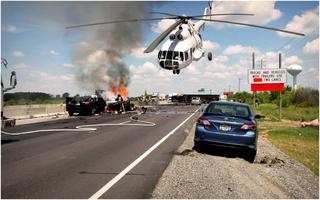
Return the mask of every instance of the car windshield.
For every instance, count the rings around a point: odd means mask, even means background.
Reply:
[[[251,118],[252,116],[251,112],[248,106],[243,105],[227,104],[223,104],[211,103],[211,105],[210,103],[205,111],[206,114],[220,115],[227,116],[236,117],[247,118]]]
[[[77,96],[73,98],[73,101],[80,102],[84,102],[89,101],[91,97],[89,96]]]

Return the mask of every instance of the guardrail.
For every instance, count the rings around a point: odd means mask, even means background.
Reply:
[[[66,105],[64,104],[35,104],[33,105],[21,105],[9,106],[5,106],[3,111],[5,117],[19,119],[31,118],[38,117],[54,115],[66,114]]]

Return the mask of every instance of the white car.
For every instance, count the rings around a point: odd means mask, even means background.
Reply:
[[[200,97],[192,97],[191,102],[192,105],[201,105],[201,101]]]

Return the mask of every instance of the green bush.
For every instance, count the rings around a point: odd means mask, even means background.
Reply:
[[[319,106],[319,91],[314,89],[308,88],[299,88],[296,90],[292,92],[294,93],[293,104],[295,104],[303,107],[314,106]]]
[[[228,99],[227,99],[228,101],[232,100],[238,102],[250,104],[252,104],[252,94],[251,94],[247,92],[243,92],[239,93],[236,93],[232,95],[228,95]]]

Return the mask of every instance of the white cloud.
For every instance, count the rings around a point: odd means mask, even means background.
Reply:
[[[237,1],[239,2],[233,1],[223,1],[221,2],[213,2],[212,9],[212,14],[225,13],[243,13],[254,14],[254,16],[215,16],[214,19],[221,20],[228,20],[245,23],[249,23],[261,25],[265,25],[272,21],[279,19],[281,16],[281,11],[275,8],[275,1]],[[214,23],[208,23],[215,27],[222,27],[226,25]]]
[[[17,64],[13,67],[16,69],[25,69],[29,67],[24,63],[19,63],[21,64]]]
[[[62,65],[65,67],[68,68],[74,68],[75,66],[73,64],[67,63]]]
[[[153,57],[156,58],[157,56],[157,51],[155,51],[155,50],[149,53],[144,53],[144,50],[147,48],[145,47],[140,47],[136,48],[133,48],[131,51],[132,56],[136,57],[137,58],[149,58]]]
[[[60,55],[60,53],[55,51],[56,50],[50,50],[49,54],[50,52],[50,54],[55,56]]]
[[[145,62],[143,65],[139,66],[136,67],[132,65],[130,66],[129,67],[131,73],[134,74],[143,74],[148,75],[155,74],[159,71],[158,70],[155,64],[154,64],[150,62]]]
[[[224,55],[228,55],[243,54],[251,54],[253,52],[258,52],[258,49],[255,48],[250,46],[243,46],[238,44],[236,45],[228,46],[223,52]]]
[[[200,74],[199,69],[198,71],[197,66],[192,63],[193,64],[191,64],[187,67],[184,69],[182,69],[185,74],[193,75]]]
[[[216,57],[214,55],[213,57],[213,61],[216,62],[220,62],[221,63],[226,62],[230,59],[226,56],[224,55],[220,55]]]
[[[306,34],[308,35],[313,33],[317,33],[319,29],[319,14],[318,9],[320,8],[316,7],[318,8],[314,9],[305,12],[301,15],[298,15],[294,16],[292,20],[286,25],[285,29],[288,30]],[[283,37],[298,37],[298,36],[290,34],[287,34],[279,32],[278,34]]]
[[[25,56],[23,52],[19,51],[14,51],[13,54],[14,57],[24,57]]]
[[[203,49],[206,50],[210,50],[208,49],[213,50],[218,49],[220,46],[218,43],[209,41],[210,40],[207,40],[203,41]]]
[[[68,75],[63,75],[57,76],[57,78],[65,81],[73,81],[75,79],[74,75],[70,74],[66,74]]]
[[[318,70],[314,67],[309,68],[306,72],[308,73],[317,71]]]
[[[74,76],[73,74],[55,75],[50,74],[46,72],[37,70],[32,70],[29,76],[29,77],[33,79],[36,78],[38,80],[38,84],[41,83],[46,83],[48,81],[56,82],[67,81],[73,81],[75,77]]]
[[[164,19],[160,21],[159,22],[152,25],[151,29],[153,32],[160,33],[164,32],[167,28],[176,22],[176,20],[172,19]]]
[[[6,25],[8,26],[5,26],[1,29],[5,32],[12,33],[17,33],[17,30],[15,26],[11,25]]]
[[[202,75],[206,78],[212,78],[210,79],[218,78],[222,79],[227,77],[227,73],[223,72],[206,72]]]
[[[300,65],[304,62],[297,56],[292,56],[285,58],[285,60],[283,62],[283,66],[287,67],[288,66],[294,64],[298,64]]]
[[[304,46],[303,51],[306,54],[319,54],[319,38],[318,38],[314,40],[310,42],[309,42]]]
[[[270,51],[256,57],[256,66],[260,67],[261,65],[261,60],[262,58],[262,63],[264,68],[278,68],[279,66],[279,54],[278,52]],[[292,64],[302,64],[303,62],[299,57],[295,55],[291,56],[288,57],[286,54],[282,54],[282,67],[286,67]]]

